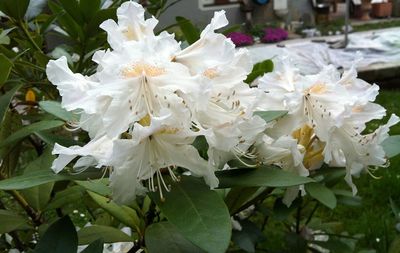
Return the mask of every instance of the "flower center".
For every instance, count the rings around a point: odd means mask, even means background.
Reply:
[[[212,79],[218,76],[218,73],[216,69],[214,68],[210,68],[206,69],[203,73],[203,75],[210,79]]]
[[[322,94],[326,92],[327,90],[326,85],[324,84],[316,84],[314,85],[308,89],[306,90],[306,94]]]
[[[144,63],[136,63],[126,67],[122,70],[122,74],[125,78],[129,78],[143,76],[153,77],[161,75],[165,73],[165,69]]]

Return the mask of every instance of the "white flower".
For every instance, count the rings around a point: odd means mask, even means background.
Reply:
[[[267,133],[276,138],[286,135],[293,135],[306,150],[303,163],[310,170],[315,169],[322,165],[322,161],[335,166],[345,166],[347,170],[346,180],[355,193],[356,189],[351,179],[351,174],[356,174],[370,166],[383,166],[386,162],[385,153],[380,145],[384,139],[388,137],[388,128],[398,122],[397,116],[392,116],[387,125],[381,127],[371,134],[365,136],[362,132],[365,128],[368,121],[375,119],[381,119],[385,114],[385,109],[377,104],[373,103],[378,93],[379,87],[358,79],[356,71],[354,67],[342,75],[332,66],[325,66],[321,72],[315,75],[301,75],[288,59],[284,59],[273,73],[269,73],[260,79],[260,88],[266,92],[271,106],[275,109],[288,110],[288,115],[282,119],[271,129],[267,129]]]

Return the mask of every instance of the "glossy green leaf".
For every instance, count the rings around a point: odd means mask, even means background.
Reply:
[[[108,9],[103,9],[99,10],[89,23],[86,30],[87,36],[92,36],[99,32],[100,30],[99,25],[104,21],[108,19],[116,19],[116,8],[106,8]]]
[[[330,189],[323,185],[319,183],[310,183],[305,185],[305,188],[308,194],[313,198],[317,200],[321,203],[330,208],[333,209],[336,207],[337,201],[335,195]]]
[[[287,113],[287,111],[257,111],[253,114],[259,116],[267,122],[267,123],[282,117],[286,115]]]
[[[60,103],[56,101],[41,101],[40,100],[39,105],[41,108],[43,110],[55,116],[60,119],[65,120],[63,121],[73,122],[78,120],[78,116],[77,115],[65,110],[65,109],[61,107],[61,103]]]
[[[399,153],[400,155],[400,135],[393,135],[395,136],[390,136],[386,139],[383,141],[382,146],[383,147],[386,154],[386,156],[390,158],[398,155]]]
[[[99,240],[94,241],[87,246],[81,253],[103,253],[104,247],[104,241],[101,239],[97,239]]]
[[[36,132],[54,128],[64,125],[64,121],[54,120],[44,120],[46,121],[41,121],[33,123],[22,128],[17,131],[4,140],[1,144],[0,142],[0,147],[3,147],[20,140]]]
[[[10,232],[16,230],[20,230],[27,229],[31,228],[28,224],[26,219],[25,218],[18,215],[13,211],[5,210],[0,209],[0,234],[2,234]]]
[[[191,23],[191,21],[183,17],[178,16],[177,18],[176,16],[176,20],[186,40],[189,44],[192,44],[200,38],[200,33],[198,29]]]
[[[17,85],[12,89],[0,97],[0,123],[3,121],[4,117],[5,114],[8,109],[10,103],[13,97],[18,90],[20,87],[21,89],[22,84],[18,85]]]
[[[231,224],[229,212],[225,204],[218,194],[214,191],[210,190],[208,186],[201,180],[197,178],[184,176],[179,183],[174,183],[170,192],[165,192],[165,201],[161,200],[158,193],[151,193],[150,196],[156,203],[162,212],[167,218],[169,222],[175,226],[178,230],[183,235],[198,247],[208,252],[213,253],[225,252],[229,244],[231,233]],[[177,206],[182,211],[177,212]]]
[[[27,10],[29,4],[29,0],[1,0],[0,3],[0,10],[8,16],[12,17],[12,18],[21,20],[24,16]]]
[[[257,78],[265,74],[265,73],[272,72],[274,67],[272,60],[266,60],[255,64],[250,74],[248,75],[246,80],[244,81],[249,84],[250,84]]]
[[[68,216],[65,216],[55,222],[48,228],[44,234],[40,239],[33,252],[34,253],[47,253],[51,252],[58,253],[73,253],[77,252],[78,246],[78,237],[74,225]]]
[[[217,171],[216,174],[219,180],[219,188],[246,187],[266,186],[267,187],[286,187],[300,185],[309,183],[314,181],[312,178],[302,177],[289,172],[278,169],[274,167],[263,166],[255,169],[245,168],[247,169],[235,169],[229,170]]]
[[[176,228],[176,227],[168,222],[158,222],[160,223],[155,223],[147,227],[145,234],[145,242],[149,253],[162,253],[166,252],[187,253],[197,253],[204,252],[199,248],[186,239]]]
[[[41,185],[46,183],[59,181],[66,180],[70,180],[72,177],[66,175],[60,174],[56,174],[50,170],[40,170],[42,171],[37,171],[29,173],[24,174],[20,176],[16,176],[11,178],[0,181],[0,190],[15,190],[26,189],[35,186]]]
[[[140,222],[135,211],[129,207],[123,208],[123,206],[118,205],[112,201],[109,200],[109,199],[98,194],[90,191],[88,191],[88,193],[95,202],[102,208],[113,216],[118,220],[128,226],[135,229],[137,231],[140,225]]]
[[[79,244],[82,245],[88,244],[96,240],[101,239],[106,243],[123,242],[129,242],[133,241],[133,238],[132,238],[120,230],[116,228],[107,226],[93,225],[92,226],[88,226],[83,228],[78,231]]]

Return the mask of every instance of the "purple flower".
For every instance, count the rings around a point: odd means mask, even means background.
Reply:
[[[264,31],[264,35],[261,39],[262,42],[267,43],[272,43],[281,41],[287,39],[288,35],[287,31],[281,28],[266,28]]]
[[[254,43],[253,37],[250,35],[239,32],[232,32],[227,35],[227,37],[231,39],[232,41],[237,47],[242,46],[250,45]]]

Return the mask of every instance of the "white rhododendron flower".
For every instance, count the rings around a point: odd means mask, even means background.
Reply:
[[[261,164],[273,165],[300,176],[309,176],[310,172],[321,167],[323,163],[347,168],[346,180],[351,185],[351,175],[356,174],[369,166],[383,166],[386,162],[385,153],[380,145],[387,136],[388,128],[397,123],[399,119],[394,115],[388,123],[367,136],[362,133],[368,121],[382,118],[385,114],[384,108],[373,103],[379,88],[357,79],[354,68],[342,75],[333,67],[328,65],[317,75],[302,75],[287,59],[278,64],[276,70],[259,79],[259,87],[251,87],[244,82],[253,66],[246,49],[236,49],[232,41],[216,31],[228,24],[224,11],[216,12],[210,23],[201,33],[199,40],[183,50],[172,34],[165,32],[158,34],[153,31],[158,21],[153,17],[145,20],[145,11],[141,5],[129,1],[122,4],[117,11],[118,22],[108,20],[99,25],[106,33],[111,49],[96,51],[92,59],[97,65],[96,72],[91,77],[71,72],[65,57],[50,61],[47,67],[48,78],[58,89],[62,97],[62,107],[80,115],[80,120],[74,126],[88,132],[91,140],[84,146],[64,147],[56,143],[53,153],[58,155],[51,168],[57,173],[77,158],[73,166],[79,172],[89,167],[110,168],[110,182],[114,200],[120,203],[128,203],[147,191],[159,191],[162,200],[164,191],[169,191],[171,185],[163,176],[168,175],[174,181],[178,181],[183,168],[188,175],[202,177],[211,188],[219,186],[215,170],[228,167],[227,162],[235,158],[247,167],[257,167]],[[266,123],[255,111],[287,110],[288,114],[280,119]],[[202,158],[194,145],[195,138],[206,139],[208,160]],[[289,205],[303,187],[298,186],[287,189],[284,202]]]
[[[384,166],[387,161],[384,150],[380,145],[388,136],[389,127],[399,122],[398,116],[392,115],[387,125],[381,127],[371,134],[362,134],[367,122],[374,119],[382,119],[386,113],[384,108],[377,104],[373,103],[378,93],[379,88],[376,84],[372,85],[358,78],[354,67],[342,74],[332,66],[326,66],[320,73],[313,75],[301,75],[288,58],[282,60],[273,73],[268,73],[259,80],[259,87],[266,92],[272,109],[288,110],[288,115],[277,122],[273,129],[268,129],[267,133],[276,138],[285,135],[291,135],[297,139],[299,143],[304,146],[306,152],[303,163],[309,170],[317,169],[323,162],[335,166],[345,166],[347,170],[346,180],[353,189],[353,193],[356,193],[356,189],[351,179],[351,175],[359,173],[370,166]]]

